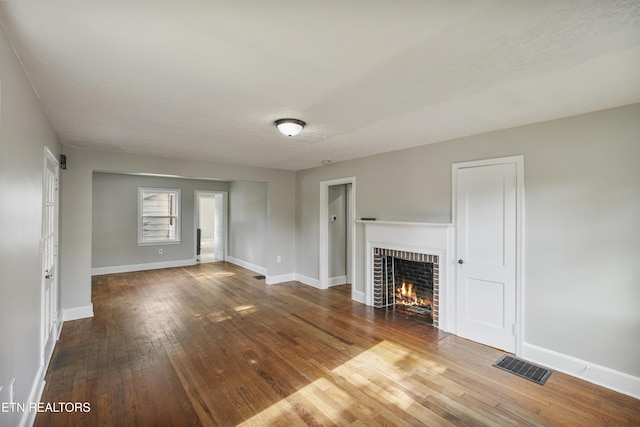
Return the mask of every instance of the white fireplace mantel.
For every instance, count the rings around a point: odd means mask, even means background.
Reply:
[[[423,227],[427,226],[429,227],[444,228],[448,228],[453,227],[453,223],[433,223],[421,222],[401,221],[379,220],[356,220],[357,223],[377,225],[387,225],[410,226]]]
[[[373,306],[373,248],[380,248],[436,255],[440,257],[440,279],[439,328],[445,331],[449,330],[450,320],[455,308],[450,296],[455,294],[451,288],[455,286],[454,269],[454,225],[449,223],[430,223],[395,221],[363,220],[356,221],[365,225],[366,256],[365,301],[367,305]]]

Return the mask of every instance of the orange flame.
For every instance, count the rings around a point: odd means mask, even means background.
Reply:
[[[396,303],[404,305],[432,305],[431,301],[427,298],[418,298],[415,290],[412,283],[402,282],[401,287],[398,287],[396,291]]]

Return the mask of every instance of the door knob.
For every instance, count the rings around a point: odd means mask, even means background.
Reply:
[[[53,275],[49,273],[48,272],[45,276],[45,279],[49,279],[53,278]]]
[[[461,265],[465,262],[461,259],[459,259],[458,262],[458,264],[462,264]]]

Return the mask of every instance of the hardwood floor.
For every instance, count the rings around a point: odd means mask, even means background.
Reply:
[[[252,272],[224,262],[189,267],[99,276],[94,277],[92,295],[95,317],[65,323],[47,374],[42,402],[89,402],[90,412],[38,413],[35,426],[248,426],[345,425],[364,426],[423,425],[436,426],[571,425],[640,425],[640,401],[554,371],[544,387],[490,366],[503,354],[499,351],[351,301],[348,287],[342,286],[322,291],[294,282],[269,286],[254,277]]]

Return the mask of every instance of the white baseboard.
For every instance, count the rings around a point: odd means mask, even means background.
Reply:
[[[240,259],[228,256],[227,261],[231,263],[250,270],[262,275],[265,275],[265,284],[274,284],[286,282],[295,280],[295,274],[289,274],[273,276],[267,276],[268,271],[266,268],[258,266]]]
[[[56,324],[55,336],[55,340],[56,342],[59,340],[61,333],[64,321],[64,320],[60,315],[59,317]]]
[[[92,268],[91,272],[92,276],[107,274],[113,274],[138,271],[168,268],[189,266],[194,265],[198,262],[194,259],[187,259],[185,260],[180,260],[161,262],[139,264]]]
[[[341,276],[331,277],[329,280],[329,285],[330,287],[333,286],[345,284],[347,283],[347,279],[346,275]]]
[[[274,284],[288,282],[296,280],[295,275],[296,274],[290,273],[292,274],[287,274],[275,276],[266,276],[266,284]]]
[[[229,256],[227,256],[226,261],[239,266],[250,270],[262,275],[266,276],[267,272],[267,269],[263,267],[259,266],[253,264],[237,258]]]
[[[310,277],[299,274],[295,274],[295,280],[307,285],[314,287],[318,289],[326,289],[321,287],[319,279],[310,278]],[[352,289],[351,299],[357,302],[365,304],[365,300],[366,300],[364,292],[356,291]],[[337,284],[346,283],[346,275],[338,278],[341,283],[331,283],[330,286],[334,286]]]
[[[352,300],[365,304],[365,293],[360,291],[357,291],[352,289],[352,293],[351,294]]]
[[[93,307],[91,303],[90,305],[81,307],[77,307],[68,309],[63,309],[63,321],[69,321],[93,317],[94,313],[93,312]]]
[[[317,279],[312,278],[301,274],[294,274],[294,280],[298,281],[304,284],[320,289],[322,289],[320,285],[320,281]]]
[[[27,401],[24,403],[40,402],[45,386],[45,376],[48,369],[55,346],[61,334],[63,323],[63,319],[58,319],[54,328],[51,346],[47,345],[45,351],[44,359],[43,363],[38,370],[35,377]],[[37,412],[37,411],[26,410],[23,414],[18,425],[21,427],[33,426]]]
[[[46,372],[48,368],[48,361],[45,366],[40,366],[36,375],[30,391],[29,396],[25,404],[27,404],[34,402],[40,402],[44,390],[45,382],[44,380]],[[33,426],[38,411],[26,410],[23,413],[18,425],[21,427]]]
[[[549,368],[619,392],[640,400],[640,378],[627,374],[580,359],[527,343],[523,343],[523,352],[522,357],[529,361],[540,364]]]

